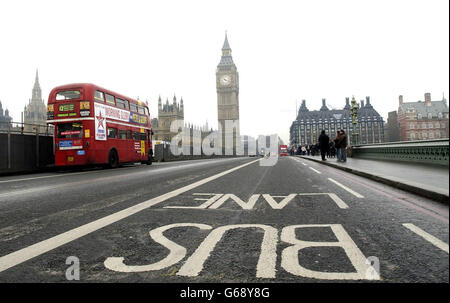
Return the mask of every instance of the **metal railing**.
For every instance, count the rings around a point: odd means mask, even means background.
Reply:
[[[13,134],[37,135],[49,136],[53,136],[54,132],[54,126],[47,124],[34,124],[18,122],[0,122],[0,133]]]
[[[434,164],[445,165],[449,166],[449,138],[444,139],[413,141],[405,141],[353,146],[351,151],[352,157],[359,158],[386,160]]]

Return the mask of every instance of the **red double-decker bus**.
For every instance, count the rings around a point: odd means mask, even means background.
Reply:
[[[113,168],[117,167],[120,163],[131,162],[152,163],[152,145],[151,136],[152,132],[148,107],[146,103],[122,95],[95,85],[86,83],[71,84],[55,87],[49,94],[47,113],[47,123],[55,125],[54,139],[55,155],[55,166],[66,166],[96,164],[106,164]]]

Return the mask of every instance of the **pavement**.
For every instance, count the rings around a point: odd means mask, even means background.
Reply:
[[[347,158],[347,162],[339,162],[334,158],[327,158],[327,161],[322,161],[320,156],[296,156],[313,161],[339,169],[380,182],[384,183],[397,188],[414,193],[418,195],[448,204],[449,202],[449,168],[444,166],[415,163],[363,159],[355,158]]]
[[[281,157],[271,166],[264,166],[260,158],[215,159],[161,163],[150,165],[130,165],[115,169],[95,169],[0,177],[0,283],[19,282],[131,282],[192,283],[202,282],[221,283],[264,283],[270,288],[270,283],[364,282],[368,283],[421,282],[449,282],[449,209],[447,205],[328,166],[296,157]]]

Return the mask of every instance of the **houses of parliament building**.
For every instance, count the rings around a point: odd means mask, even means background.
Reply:
[[[216,69],[216,81],[217,103],[218,122],[219,128],[218,135],[221,135],[222,140],[221,144],[222,150],[222,154],[235,154],[240,143],[239,118],[239,75],[236,66],[233,61],[231,50],[226,33],[225,40],[222,49],[222,55],[219,63]],[[178,102],[175,95],[171,103],[167,98],[165,103],[163,103],[160,96],[158,100],[158,118],[152,119],[152,127],[154,134],[153,139],[170,142],[177,133],[170,131],[170,126],[173,121],[178,120],[184,120],[184,102],[182,98]],[[204,126],[198,127],[188,124],[186,125],[192,137],[193,130],[197,130],[201,132],[202,139],[214,132],[206,123]],[[225,151],[225,146],[230,147]],[[232,127],[226,127],[227,125]]]

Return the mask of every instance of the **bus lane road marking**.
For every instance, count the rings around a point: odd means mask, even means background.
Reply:
[[[328,178],[328,180],[329,180],[342,188],[355,196],[359,198],[364,198],[364,196],[360,194],[357,192],[356,192],[344,185],[331,178]]]
[[[219,209],[224,203],[229,201],[234,202],[244,210],[253,210],[257,202],[261,200],[266,202],[272,209],[281,210],[298,196],[329,196],[338,207],[342,209],[349,209],[348,205],[334,193],[293,193],[283,196],[277,196],[269,194],[254,194],[246,201],[244,201],[234,194],[208,193],[193,193],[194,196],[212,196],[205,198],[194,198],[193,201],[206,201],[202,204],[197,206],[176,205],[172,206],[170,205],[162,207],[168,209]],[[259,199],[261,195],[264,199]],[[274,199],[277,198],[279,202]]]
[[[154,198],[148,200],[94,221],[78,227],[53,237],[29,246],[4,256],[0,257],[0,273],[12,267],[66,244],[130,216],[157,204],[162,202],[207,183],[261,160],[259,159],[253,161],[243,164],[217,174],[198,181],[183,187]]]
[[[190,277],[197,277],[204,271],[205,262],[210,258],[219,242],[225,241],[225,234],[230,230],[245,229],[249,232],[256,229],[264,233],[259,250],[260,252],[256,268],[256,278],[275,279],[277,272],[277,261],[278,257],[277,250],[280,244],[285,246],[281,253],[281,268],[292,275],[319,280],[380,280],[379,267],[371,262],[372,257],[366,258],[359,248],[351,238],[342,225],[338,224],[314,224],[285,226],[281,231],[281,236],[279,237],[278,229],[272,226],[264,224],[238,224],[213,227],[209,225],[197,223],[177,223],[159,227],[149,231],[150,238],[168,249],[168,254],[161,260],[145,265],[129,265],[125,263],[125,257],[112,256],[105,259],[104,266],[111,271],[127,273],[157,271],[179,264],[179,269],[176,273],[177,276]],[[351,272],[342,271],[332,272],[314,270],[306,267],[299,262],[299,250],[310,248],[339,248],[343,250],[355,270]],[[203,230],[210,230],[209,234],[190,256],[188,256],[186,247],[180,245],[167,238],[163,233],[169,229],[187,227],[194,233],[198,232],[193,227]],[[322,241],[305,241],[297,238],[296,230],[304,228],[328,228],[335,236],[337,241],[326,242]],[[259,249],[255,245],[253,249]],[[185,262],[181,263],[184,258]]]
[[[449,253],[449,244],[446,243],[437,238],[421,229],[413,224],[409,223],[403,223],[405,224],[401,224],[416,234],[420,236],[435,246],[439,248],[447,253]]]

